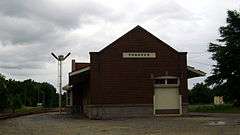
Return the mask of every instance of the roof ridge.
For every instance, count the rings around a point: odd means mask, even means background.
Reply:
[[[156,39],[164,45],[170,48],[174,51],[178,53],[179,52],[172,47],[157,37],[145,29],[139,25],[138,25],[136,26],[132,29],[127,32],[111,43],[101,50],[98,52],[102,52],[106,50],[111,47],[114,47],[115,46],[114,42],[115,43],[128,34],[133,31],[139,29],[144,31],[148,34],[155,38]]]

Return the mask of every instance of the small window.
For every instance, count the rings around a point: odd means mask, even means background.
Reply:
[[[178,79],[167,79],[167,84],[178,84]]]
[[[165,84],[165,79],[156,79],[155,82],[155,84]]]

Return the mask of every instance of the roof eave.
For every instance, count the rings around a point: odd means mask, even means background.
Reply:
[[[90,70],[90,66],[87,66],[87,67],[74,71],[69,73],[69,76],[72,76],[83,73],[83,72],[88,71]]]
[[[188,79],[196,77],[201,77],[206,75],[206,73],[200,70],[193,68],[195,67],[187,66],[187,72],[188,70],[187,77]]]

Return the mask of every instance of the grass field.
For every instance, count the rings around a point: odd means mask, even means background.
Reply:
[[[43,113],[50,112],[54,112],[58,111],[57,108],[51,108],[35,107],[27,107],[25,106],[19,109],[16,109],[15,112],[12,112],[12,110],[7,111],[3,112],[0,113],[0,120],[3,119],[17,117],[27,115],[34,114]]]
[[[27,107],[25,106],[19,109],[16,109],[16,113],[28,112],[32,112],[41,110],[44,108],[42,107]]]
[[[230,104],[218,105],[208,104],[206,105],[189,105],[188,110],[190,112],[200,112],[215,113],[240,113],[240,107],[234,107]]]

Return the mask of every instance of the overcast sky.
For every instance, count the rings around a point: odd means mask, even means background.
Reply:
[[[210,55],[207,51],[208,44],[218,38],[218,27],[225,25],[226,11],[230,9],[240,9],[240,0],[159,0],[144,1],[134,0],[122,0],[118,1],[112,0],[44,0],[0,0],[0,73],[3,73],[8,78],[12,78],[18,80],[22,80],[30,78],[42,82],[49,82],[57,87],[57,63],[50,53],[63,54],[72,53],[68,59],[63,63],[64,85],[69,81],[67,76],[70,71],[71,65],[71,59],[76,59],[77,62],[89,62],[89,51],[99,51],[137,25],[141,26],[177,50],[188,52],[188,65],[193,66],[204,71],[210,75],[214,62],[210,59]],[[196,83],[202,81],[206,78],[189,79],[189,89]]]

